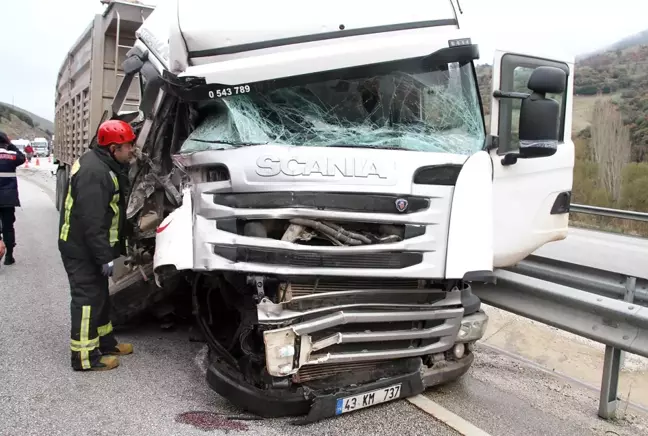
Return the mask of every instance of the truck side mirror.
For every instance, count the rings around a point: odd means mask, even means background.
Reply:
[[[548,93],[559,94],[564,92],[566,84],[566,73],[558,68],[546,66],[540,66],[533,71],[528,81],[527,87],[533,92],[521,101],[519,124],[519,155],[523,158],[552,156],[557,150],[559,137],[560,119],[560,104],[555,100],[547,97]]]

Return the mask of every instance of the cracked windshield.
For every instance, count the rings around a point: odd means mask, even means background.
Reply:
[[[191,152],[245,145],[271,144],[317,146],[353,146],[453,153],[468,155],[482,149],[485,133],[471,64],[450,63],[416,71],[395,71],[389,74],[348,79],[317,81],[304,85],[280,88],[263,93],[252,93],[226,97],[208,109],[205,119],[184,144],[181,152]]]

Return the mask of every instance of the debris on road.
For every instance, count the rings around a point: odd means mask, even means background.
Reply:
[[[229,430],[248,431],[248,425],[227,418],[215,412],[201,411],[190,411],[178,415],[175,420],[179,423],[191,425],[203,431],[224,430]]]

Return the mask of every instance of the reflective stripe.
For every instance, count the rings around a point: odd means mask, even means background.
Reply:
[[[6,172],[0,172],[0,178],[13,178],[17,177],[16,173]]]
[[[80,342],[83,344],[90,342],[89,338],[90,322],[91,310],[91,306],[82,306],[82,316],[80,330]],[[82,369],[90,369],[91,366],[89,358],[89,352],[90,350],[86,349],[81,351],[80,350],[81,363]]]
[[[70,216],[74,201],[71,194],[71,179],[68,187],[68,191],[64,205],[65,209],[64,222],[61,228],[59,238],[66,242],[69,236],[70,226]],[[74,163],[71,169],[71,176],[77,173],[80,168],[80,163],[78,158]]]
[[[110,170],[110,174],[115,188],[116,193],[114,194],[110,203],[110,207],[112,208],[114,214],[112,220],[109,235],[109,241],[111,246],[114,246],[119,240],[118,228],[119,224],[119,204],[118,206],[119,198],[119,185],[117,176]]]
[[[113,331],[113,327],[111,322],[108,323],[108,324],[101,326],[98,327],[97,330],[99,336],[105,336],[109,334]]]
[[[64,222],[61,228],[60,235],[60,240],[67,241],[69,235],[70,227],[70,216],[74,201],[71,195],[71,186],[69,186],[68,191],[65,202],[65,209]]]
[[[99,338],[98,336],[97,338],[83,342],[81,341],[71,340],[71,350],[79,352],[84,351],[91,351],[100,345]]]

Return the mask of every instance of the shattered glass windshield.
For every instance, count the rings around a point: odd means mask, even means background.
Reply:
[[[250,145],[271,144],[300,146],[367,147],[455,153],[468,155],[483,148],[485,135],[479,99],[471,62],[424,66],[413,68],[410,61],[405,72],[396,68],[385,74],[359,77],[309,81],[298,85],[228,96],[220,99],[201,111],[205,117],[181,148],[181,152],[188,153],[197,151],[224,149]]]

